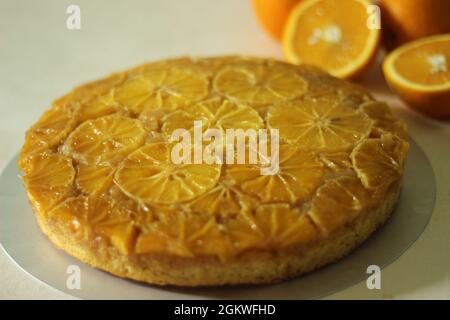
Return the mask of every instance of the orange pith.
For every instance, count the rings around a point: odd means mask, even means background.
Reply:
[[[52,228],[58,228],[78,241],[107,244],[121,255],[165,255],[188,259],[199,257],[216,258],[220,261],[236,258],[248,251],[276,252],[309,245],[333,233],[371,209],[401,177],[408,146],[405,125],[391,114],[388,106],[376,102],[361,88],[334,78],[311,66],[296,66],[273,60],[243,57],[224,57],[201,59],[178,59],[148,64],[81,87],[57,101],[28,132],[19,160],[24,184],[36,214],[45,217]],[[280,134],[279,165],[270,175],[261,174],[269,165],[258,148],[256,163],[232,163],[173,163],[172,152],[177,142],[170,138],[175,129],[185,129],[192,134],[194,121],[202,122],[202,130],[217,129],[222,133],[229,129],[278,129]],[[268,159],[276,150],[269,132]],[[233,161],[238,156],[237,149],[232,149]],[[255,149],[246,145],[246,154]]]
[[[301,2],[293,9],[285,26],[283,37],[283,48],[285,56],[290,63],[306,63],[319,66],[337,77],[346,78],[354,77],[367,68],[375,56],[380,36],[380,30],[367,27],[367,6],[371,4],[369,0],[309,0]]]

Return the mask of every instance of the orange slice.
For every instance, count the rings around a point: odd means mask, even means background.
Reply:
[[[88,104],[93,101],[97,98],[101,96],[106,95],[110,92],[113,87],[121,85],[126,78],[126,74],[122,72],[118,73],[114,73],[106,78],[86,83],[76,88],[69,93],[52,102],[52,106],[57,107],[61,107],[63,106],[68,107],[76,105],[83,105],[86,103]]]
[[[93,120],[87,121],[82,124],[73,131],[68,138],[64,146],[64,152],[80,162],[86,164],[116,163],[129,153],[133,151],[143,144],[145,137],[145,131],[140,121],[117,115],[112,115]]]
[[[79,190],[86,194],[99,194],[105,192],[112,185],[113,181],[114,168],[108,165],[91,165],[79,164],[77,167],[77,171],[76,184]]]
[[[175,68],[168,70],[163,69],[150,71],[143,74],[139,74],[126,81],[123,85],[116,89],[114,95],[119,104],[134,113],[139,114],[146,109],[163,108],[166,110],[172,110],[178,107],[188,105],[207,96],[208,92],[208,83],[207,78],[201,73],[193,70],[177,69]]]
[[[256,196],[264,202],[274,202],[283,201],[295,204],[311,194],[320,183],[323,176],[323,165],[317,157],[311,153],[304,150],[300,150],[292,146],[284,145],[280,145],[279,152],[279,168],[278,172],[272,175],[261,175],[261,170],[262,164],[248,165],[230,165],[227,171],[228,178],[236,184],[240,189],[249,194]]]
[[[76,197],[70,197],[49,212],[50,218],[57,220],[61,222],[80,238],[88,238],[92,236],[94,232],[102,236],[108,240],[123,254],[128,254],[132,249],[137,235],[135,227],[129,215],[125,212],[119,210],[112,205],[110,199],[106,197],[97,197],[80,196]]]
[[[401,138],[405,139],[408,137],[406,124],[402,121],[395,118],[387,104],[382,102],[371,101],[365,103],[361,105],[361,108],[365,114],[367,114],[374,122],[371,135],[376,137],[380,137],[386,133],[391,133],[395,134]]]
[[[287,204],[274,204],[270,205],[260,206],[256,211],[254,217],[254,224],[262,233],[269,237],[264,241],[267,241],[269,246],[280,247],[286,247],[293,243],[297,244],[306,242],[314,238],[317,233],[316,229],[309,219],[298,209],[291,209]]]
[[[350,156],[348,152],[338,151],[327,151],[320,154],[320,158],[324,164],[326,168],[327,168],[333,172],[337,172],[348,169],[351,169],[352,167]]]
[[[111,92],[110,93],[97,97],[87,102],[80,104],[78,115],[78,120],[81,122],[91,119],[102,117],[116,112],[120,109],[118,104],[115,100]]]
[[[212,215],[227,217],[228,216],[233,216],[239,214],[243,210],[254,208],[257,206],[257,201],[245,194],[235,186],[235,184],[230,181],[225,180],[218,183],[214,188],[198,197],[189,203],[189,208],[194,212],[198,212],[200,213],[205,212]]]
[[[257,112],[252,108],[245,105],[232,103],[227,101],[211,100],[212,101],[203,102],[185,110],[177,110],[169,114],[162,120],[163,124],[160,130],[168,136],[175,130],[180,128],[189,130],[193,130],[194,121],[201,121],[203,131],[210,128],[220,129],[225,134],[225,129],[258,129],[263,127],[263,121]]]
[[[23,158],[30,154],[47,150],[56,146],[63,141],[75,126],[76,122],[75,112],[74,109],[66,107],[53,107],[53,108],[45,112],[36,124],[27,131],[24,145],[22,149],[19,164],[22,170],[21,162]]]
[[[281,66],[269,68],[259,64],[248,63],[241,65],[226,67],[218,72],[214,80],[213,85],[214,89],[221,94],[233,100],[253,104],[270,104],[300,97],[304,94],[307,88],[307,83],[296,73],[288,69]]]
[[[306,0],[300,2],[292,11],[285,26],[283,34],[283,50],[286,58],[289,62],[297,64],[304,63],[316,65],[324,69],[333,75],[340,78],[349,78],[357,76],[369,66],[376,54],[380,37],[380,30],[367,28],[367,7],[372,2],[368,0]]]
[[[260,248],[265,250],[276,247],[284,248],[296,243],[296,245],[306,243],[317,237],[318,233],[314,225],[310,219],[298,209],[292,209],[288,204],[266,204],[258,207],[253,214],[247,213],[237,218],[226,221],[225,225],[235,249],[239,252],[252,247]]]
[[[377,194],[383,194],[392,183],[393,181],[397,181],[400,176],[402,176],[404,167],[404,161],[409,148],[409,144],[403,140],[391,134],[384,134],[381,138],[375,139],[368,139],[362,142],[352,151],[351,156],[353,166],[364,187],[371,190]]]
[[[331,179],[318,189],[316,194],[311,203],[311,208],[308,214],[324,235],[328,234],[341,226],[354,220],[362,211],[366,206],[368,202],[368,194],[362,186],[360,180],[354,176],[342,176],[335,179]]]
[[[41,154],[34,154],[26,158],[23,162],[23,166],[24,174],[23,181],[26,186],[29,196],[32,202],[45,210],[49,209],[62,199],[67,196],[71,189],[75,174],[71,159],[62,155],[50,153],[43,153]]]
[[[172,144],[161,142],[148,144],[132,153],[126,160],[122,162],[117,171],[114,180],[124,193],[136,200],[144,202],[166,204],[173,204],[179,201],[184,201],[189,200],[209,190],[214,187],[220,177],[221,169],[221,165],[195,164],[174,164],[171,158]]]
[[[307,100],[288,104],[284,104],[269,110],[267,120],[269,127],[280,130],[280,135],[286,142],[300,146],[309,149],[324,149],[328,150],[343,149],[347,149],[353,146],[359,141],[367,137],[370,132],[372,121],[365,115],[350,107],[325,100]]]
[[[383,70],[385,77],[389,84],[400,96],[405,101],[412,107],[424,114],[439,118],[446,118],[450,117],[450,34],[445,34],[426,38],[411,42],[400,47],[395,50],[387,56],[383,64]]]
[[[181,211],[172,210],[163,207],[158,209],[158,220],[148,224],[143,224],[142,233],[139,237],[136,244],[136,253],[147,253],[152,252],[161,253],[165,253],[169,252],[178,256],[191,257],[196,255],[205,256],[217,256],[224,260],[232,255],[232,250],[231,243],[224,231],[224,227],[216,222],[214,217],[202,215],[188,215]]]

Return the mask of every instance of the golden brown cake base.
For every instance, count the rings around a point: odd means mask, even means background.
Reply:
[[[309,272],[336,261],[348,254],[359,245],[388,220],[398,200],[402,186],[398,183],[390,188],[384,201],[380,206],[362,214],[354,221],[337,232],[312,244],[295,248],[285,252],[259,252],[255,251],[242,254],[239,258],[230,261],[224,262],[214,258],[199,258],[193,259],[151,254],[137,256],[132,254],[124,255],[111,245],[91,239],[87,241],[76,241],[60,223],[45,219],[40,214],[36,214],[40,227],[53,243],[71,255],[92,266],[109,272],[118,276],[159,285],[196,286],[230,285],[241,284],[264,284],[277,282]]]

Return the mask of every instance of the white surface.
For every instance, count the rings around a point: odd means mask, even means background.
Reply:
[[[280,47],[261,31],[252,14],[249,2],[245,0],[212,1],[208,0],[112,1],[94,0],[78,1],[46,0],[39,1],[1,0],[0,8],[0,171],[21,147],[24,132],[50,104],[53,99],[65,93],[77,84],[107,75],[113,71],[123,69],[149,60],[184,55],[240,54],[281,57]],[[362,80],[378,98],[388,100],[394,108],[396,113],[408,122],[411,134],[428,156],[435,172],[437,181],[437,202],[431,222],[419,240],[397,261],[382,271],[382,290],[368,290],[364,282],[330,297],[333,298],[427,298],[450,299],[450,171],[448,167],[450,159],[450,123],[429,120],[407,110],[386,88],[377,69]],[[71,296],[56,291],[25,274],[1,252],[0,255],[0,298],[63,299]],[[66,30],[66,9],[69,4],[80,4],[82,15],[82,29],[78,31]]]

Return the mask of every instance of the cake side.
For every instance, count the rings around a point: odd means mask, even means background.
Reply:
[[[86,239],[75,238],[71,236],[70,228],[56,221],[47,220],[35,209],[36,217],[41,229],[56,246],[83,262],[95,267],[109,272],[117,276],[159,285],[198,286],[232,285],[243,284],[265,284],[278,282],[310,272],[337,261],[349,254],[387,221],[395,207],[401,191],[401,183],[396,183],[389,191],[388,195],[381,205],[364,213],[354,221],[325,238],[318,239],[306,245],[292,247],[282,252],[261,251],[249,251],[234,259],[225,263],[216,258],[210,258],[190,259],[158,254],[133,255],[125,255],[105,241],[97,238],[93,235]]]

